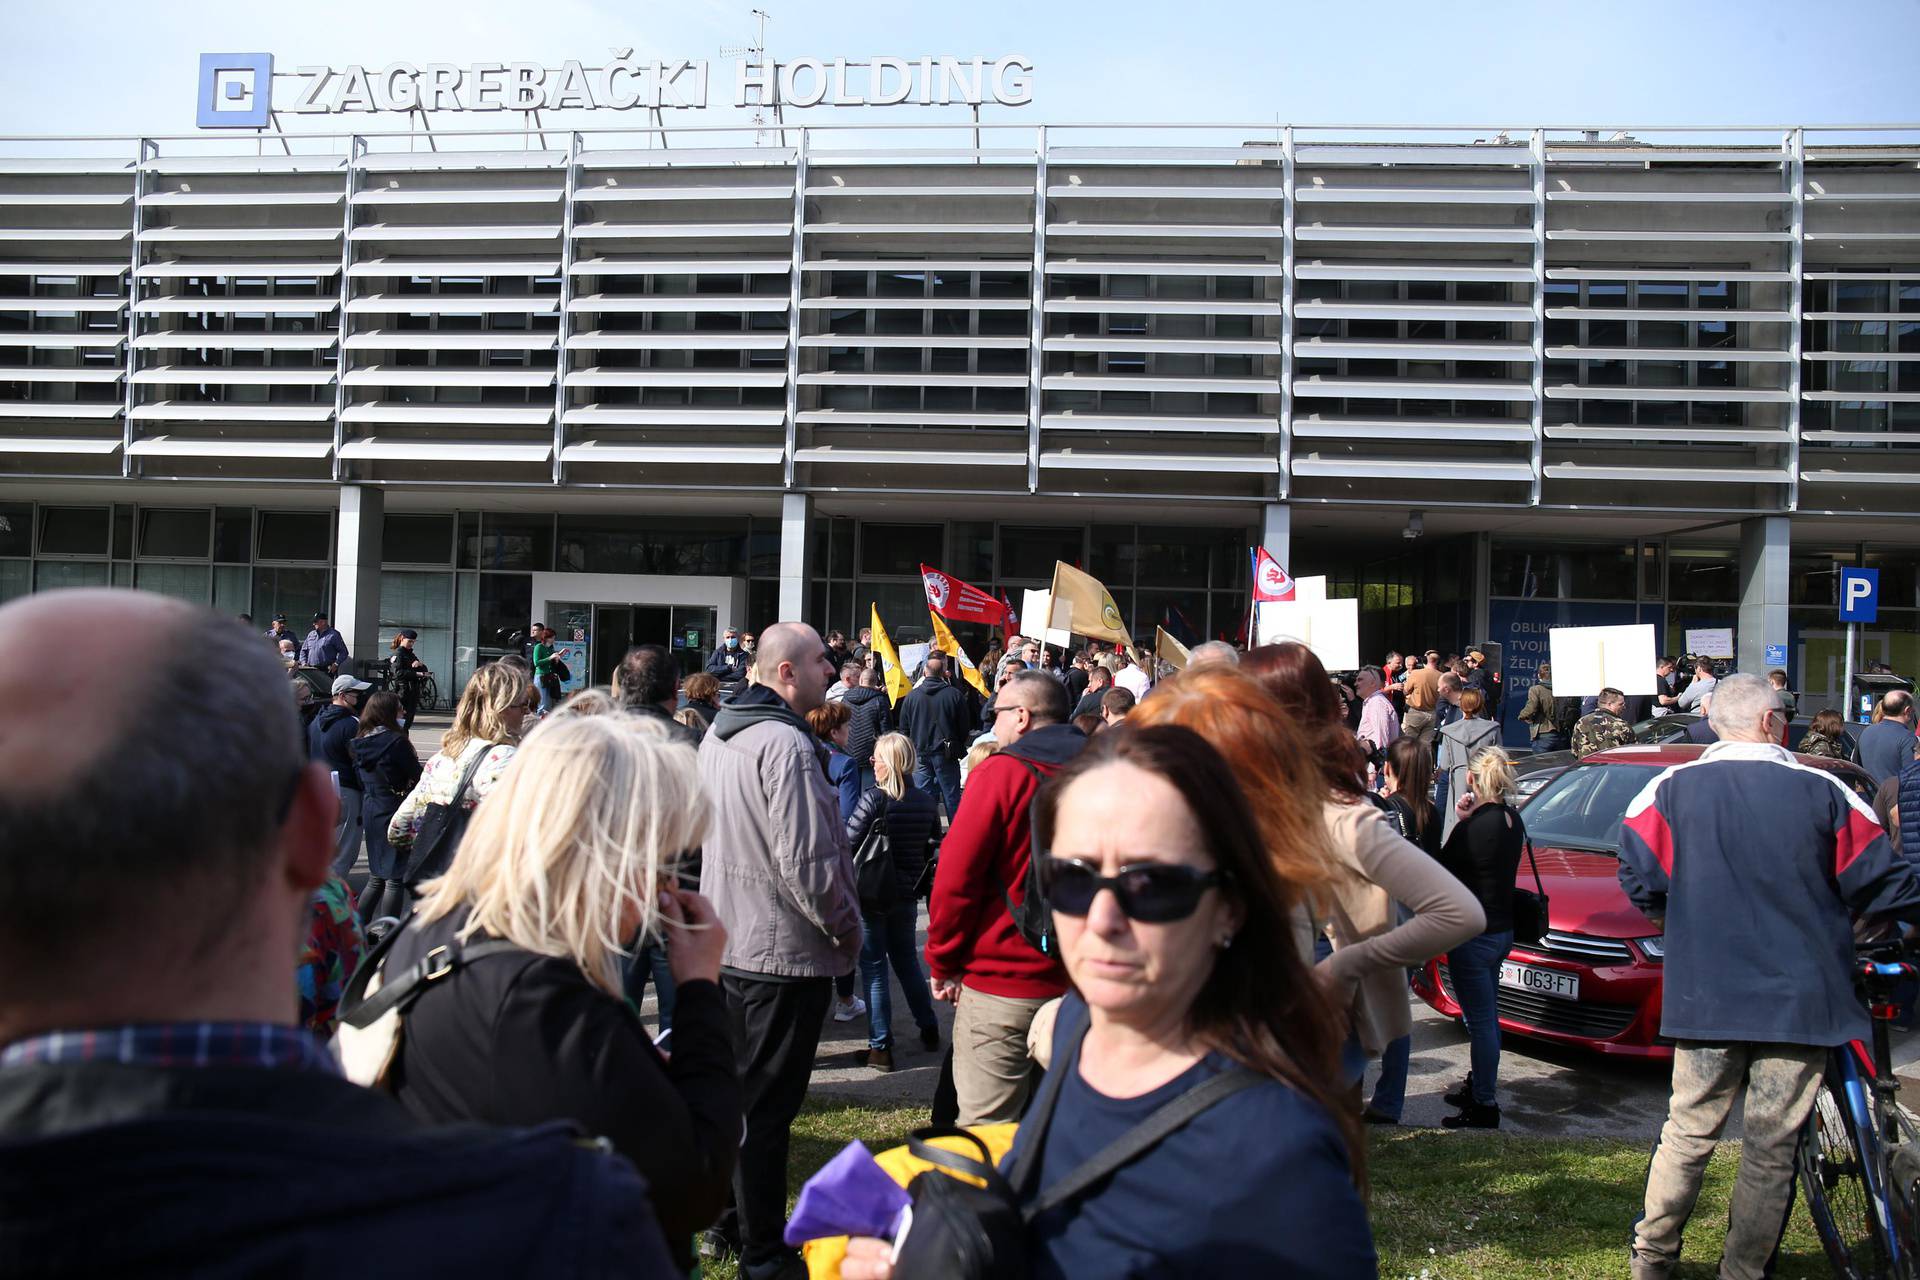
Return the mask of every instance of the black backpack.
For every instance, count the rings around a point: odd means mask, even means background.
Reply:
[[[411,852],[400,878],[410,894],[421,881],[443,875],[449,868],[462,840],[472,811],[460,802],[468,791],[479,768],[492,749],[493,744],[483,744],[462,773],[450,804],[429,804],[425,806]]]
[[[875,816],[853,858],[854,877],[857,896],[863,913],[882,912],[892,906],[898,897],[898,881],[887,823],[890,802],[885,802]]]
[[[1043,1192],[1031,1193],[1038,1179],[1047,1130],[1068,1067],[1049,1071],[1023,1127],[1036,1131],[1004,1178],[989,1160],[984,1142],[964,1129],[932,1128],[915,1131],[908,1143],[911,1153],[937,1167],[917,1174],[907,1186],[912,1200],[912,1227],[900,1245],[894,1268],[896,1276],[944,1280],[1023,1280],[1031,1274],[1028,1227],[1037,1217],[1082,1195],[1218,1102],[1266,1078],[1243,1068],[1228,1069],[1165,1104]],[[932,1145],[929,1138],[956,1137],[972,1142],[982,1152],[979,1160]]]
[[[1028,805],[1029,865],[1023,878],[1024,892],[1022,900],[1016,905],[1007,889],[1003,888],[1003,898],[1010,918],[1019,935],[1044,956],[1058,957],[1050,906],[1040,866],[1040,851],[1033,837],[1032,805]],[[1022,757],[1008,755],[1028,772],[1043,786],[1051,775],[1034,763]]]

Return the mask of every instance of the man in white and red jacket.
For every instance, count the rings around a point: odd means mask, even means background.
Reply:
[[[1636,905],[1665,934],[1662,1033],[1676,1042],[1669,1113],[1649,1169],[1643,1216],[1635,1228],[1631,1257],[1632,1280],[1669,1276],[1709,1158],[1736,1099],[1744,1093],[1744,1147],[1719,1274],[1739,1280],[1763,1275],[1783,1231],[1792,1193],[1797,1140],[1815,1099],[1829,1047],[1869,1036],[1869,1020],[1852,987],[1854,916],[1887,914],[1920,920],[1920,872],[1896,855],[1870,809],[1834,774],[1801,763],[1777,744],[1783,714],[1776,693],[1757,675],[1723,677],[1714,689],[1709,718],[1720,739],[1694,761],[1662,771],[1629,805],[1621,831],[1619,880]]]
[[[1086,745],[1085,736],[1066,722],[1069,709],[1064,685],[1043,671],[1021,671],[1002,684],[992,707],[993,731],[1002,749],[972,769],[959,809],[942,845],[930,902],[927,951],[933,995],[956,1004],[952,1033],[954,1085],[960,1125],[1017,1121],[1026,1098],[1029,1068],[1027,1033],[1038,1008],[1067,990],[1066,974],[1057,957],[1042,954],[1017,930],[1007,902],[1022,902],[1031,854],[1029,808],[1042,783]]]

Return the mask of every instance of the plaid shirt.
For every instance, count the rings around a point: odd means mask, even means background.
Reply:
[[[128,1024],[115,1027],[54,1031],[13,1042],[0,1051],[0,1069],[31,1065],[113,1062],[125,1065],[161,1067],[252,1067],[312,1070],[338,1074],[338,1068],[326,1050],[308,1032],[288,1026],[253,1022],[187,1022],[175,1023]]]

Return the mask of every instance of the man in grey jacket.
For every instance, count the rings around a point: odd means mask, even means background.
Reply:
[[[755,683],[720,710],[698,753],[700,777],[714,814],[704,849],[700,886],[728,931],[721,973],[740,1059],[746,1129],[734,1178],[743,1277],[762,1280],[806,1275],[798,1255],[784,1244],[789,1130],[803,1102],[835,976],[851,973],[862,943],[861,916],[836,795],[826,780],[821,745],[803,717],[821,704],[834,672],[820,635],[804,623],[779,623],[761,633]]]

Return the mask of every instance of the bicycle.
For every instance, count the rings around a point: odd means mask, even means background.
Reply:
[[[1856,981],[1872,1018],[1871,1046],[1855,1041],[1831,1050],[1825,1074],[1803,1134],[1797,1158],[1799,1180],[1807,1196],[1810,1215],[1837,1277],[1847,1280],[1914,1280],[1920,1273],[1920,1244],[1916,1240],[1916,1209],[1920,1202],[1920,1131],[1896,1098],[1899,1086],[1892,1067],[1888,1028],[1897,1014],[1896,990],[1920,973],[1905,957],[1905,944],[1896,942],[1860,946]]]
[[[420,683],[418,705],[423,708],[438,709],[440,704],[437,684],[432,674],[427,674]]]

